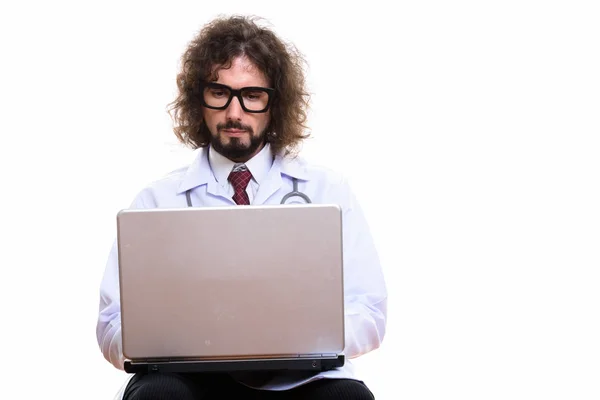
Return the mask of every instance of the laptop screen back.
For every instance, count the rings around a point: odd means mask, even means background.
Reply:
[[[341,211],[336,205],[302,205],[130,210],[121,211],[117,216],[122,319],[123,353],[130,360],[170,358],[182,359],[275,357],[290,355],[329,354],[341,352],[344,346],[344,330]]]

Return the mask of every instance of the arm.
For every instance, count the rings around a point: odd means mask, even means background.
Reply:
[[[98,343],[105,358],[115,367],[122,370],[124,369],[124,360],[122,350],[121,327],[120,297],[119,290],[118,269],[117,246],[115,241],[110,252],[101,284],[100,291],[100,299],[99,312],[96,330]]]
[[[347,182],[343,181],[339,187],[338,202],[342,207],[343,217],[344,290],[345,304],[345,355],[349,358],[354,358],[378,348],[383,340],[386,328],[387,310],[387,291],[377,252],[373,242],[368,224],[356,199]]]
[[[124,358],[122,350],[121,323],[121,311],[119,285],[118,252],[116,240],[112,246],[106,265],[104,275],[100,287],[100,298],[99,311],[96,329],[97,340],[99,347],[107,361],[117,368],[123,370],[124,368]],[[144,193],[140,193],[131,206],[131,208],[148,208],[144,201]]]

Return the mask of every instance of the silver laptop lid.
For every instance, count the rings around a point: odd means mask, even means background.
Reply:
[[[123,210],[117,216],[122,318],[123,352],[128,359],[273,357],[291,355],[337,354],[344,349],[344,322],[341,209],[335,205],[306,204],[278,206],[238,206],[214,208]]]

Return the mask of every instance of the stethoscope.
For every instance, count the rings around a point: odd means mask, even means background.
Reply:
[[[292,191],[285,195],[282,199],[280,204],[285,204],[290,198],[295,197],[299,197],[304,200],[305,203],[311,203],[310,198],[305,194],[299,191],[298,190],[298,181],[296,178],[292,178],[293,182],[293,187]],[[191,198],[191,189],[186,191],[186,199],[188,207],[192,207]]]

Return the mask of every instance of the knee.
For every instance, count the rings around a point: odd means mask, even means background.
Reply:
[[[349,381],[344,381],[345,389],[338,395],[337,399],[352,400],[373,400],[375,399],[373,394],[363,382],[351,380],[347,380]]]
[[[133,378],[127,387],[122,400],[164,400],[171,399],[194,400],[195,398],[192,386],[182,378],[176,375],[166,374],[155,374],[150,374],[140,375]]]
[[[312,399],[345,400],[373,400],[375,399],[373,394],[363,382],[349,379],[325,379],[315,382],[315,386],[308,397]]]

